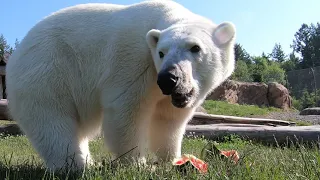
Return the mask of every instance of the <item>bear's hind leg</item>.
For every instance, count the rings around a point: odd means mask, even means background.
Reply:
[[[61,112],[54,108],[46,109],[39,107],[34,107],[32,108],[37,109],[37,113],[28,112],[24,113],[19,113],[26,115],[23,117],[21,117],[17,120],[20,127],[45,163],[48,168],[53,170],[57,170],[66,168],[70,168],[72,170],[81,170],[87,162],[91,162],[87,139],[79,136],[77,121],[75,118],[64,112]]]

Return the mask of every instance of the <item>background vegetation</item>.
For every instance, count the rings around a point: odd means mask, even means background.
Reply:
[[[314,75],[314,79],[310,78],[303,81],[301,80],[295,84],[290,84],[287,79],[289,72],[297,73],[300,70],[311,68],[320,68],[320,23],[312,24],[309,25],[303,23],[294,36],[293,41],[291,45],[292,51],[290,54],[285,54],[280,44],[276,43],[270,53],[263,53],[259,56],[252,56],[246,52],[245,48],[239,43],[235,45],[235,50],[236,68],[231,78],[233,80],[249,82],[262,82],[266,83],[273,82],[277,82],[283,84],[291,91],[291,95],[294,99],[294,107],[300,110],[307,107],[320,106],[320,98],[318,98],[320,91],[318,93],[315,89],[319,89],[315,81],[320,80],[320,72],[315,74]],[[304,77],[307,73],[299,75]]]

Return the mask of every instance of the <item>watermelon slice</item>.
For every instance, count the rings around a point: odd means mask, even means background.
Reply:
[[[183,167],[181,166],[186,165],[189,163],[201,173],[207,173],[208,169],[208,164],[200,159],[190,154],[184,154],[179,158],[177,158],[173,160],[172,164],[175,166]]]
[[[210,142],[202,149],[201,154],[201,159],[208,161],[210,160],[212,156],[220,155],[223,158],[230,158],[235,164],[238,163],[238,162],[240,158],[238,152],[235,150],[219,150],[215,145],[213,142]]]
[[[240,158],[238,152],[234,150],[229,150],[227,151],[220,151],[220,154],[223,155],[228,158],[232,158],[230,159],[233,160],[235,164],[239,161]]]
[[[200,159],[191,154],[184,154],[180,157],[173,160],[172,164],[180,169],[186,171],[185,167],[191,164],[191,165],[201,173],[207,173],[208,169],[208,165],[209,164],[204,161],[205,160],[209,161],[211,156],[215,155],[219,155],[224,158],[230,158],[235,164],[238,163],[238,162],[240,158],[238,152],[235,150],[220,150],[213,144],[215,143],[208,143],[202,150]],[[201,160],[201,159],[205,159],[203,160]]]

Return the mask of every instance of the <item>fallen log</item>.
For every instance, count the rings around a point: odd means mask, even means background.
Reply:
[[[224,137],[232,135],[237,135],[241,138],[246,140],[250,140],[264,144],[269,145],[287,145],[299,143],[305,143],[320,142],[320,125],[310,126],[283,126],[273,127],[260,125],[248,124],[213,124],[211,125],[187,125],[185,136],[188,137],[195,137],[193,136],[203,137],[207,139],[212,140],[218,141],[223,140]],[[17,124],[9,124],[5,125],[0,125],[0,133],[3,135],[23,135],[23,133],[20,129]]]
[[[224,137],[232,134],[237,135],[241,138],[261,142],[265,144],[273,145],[278,144],[287,144],[299,142],[299,143],[320,142],[320,125],[310,126],[283,126],[273,127],[260,125],[242,124],[214,124],[210,125],[187,125],[185,136],[202,136],[207,139],[214,140],[220,140]]]
[[[189,123],[190,125],[211,124],[227,123],[238,124],[253,124],[262,125],[275,126],[279,125],[284,126],[289,126],[296,125],[294,124],[296,123],[282,120],[271,119],[259,118],[255,118],[239,117],[233,116],[217,115],[209,114],[198,112],[196,112],[193,117],[191,121]]]

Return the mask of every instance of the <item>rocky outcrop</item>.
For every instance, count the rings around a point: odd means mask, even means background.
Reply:
[[[222,84],[213,92],[207,96],[207,100],[222,100],[231,103],[245,104],[263,106],[272,106],[284,109],[288,109],[292,107],[292,99],[289,94],[288,90],[282,85],[278,83],[269,83],[268,85],[264,83],[239,82],[231,80],[227,80]]]
[[[269,105],[272,106],[283,109],[288,109],[292,107],[292,98],[290,97],[288,89],[282,85],[278,83],[269,83],[268,86],[268,91],[267,98],[268,96]]]

